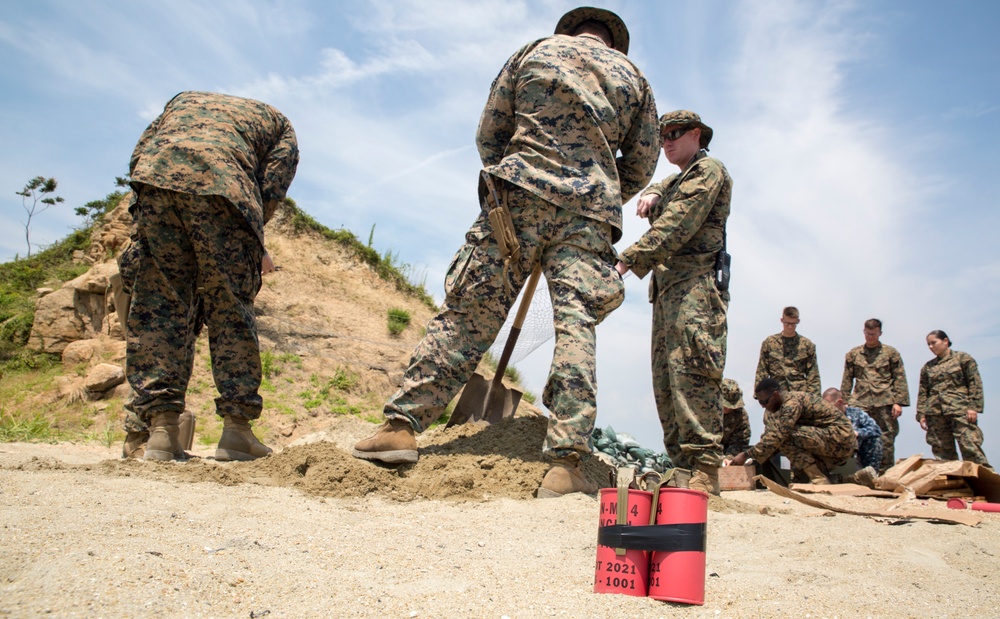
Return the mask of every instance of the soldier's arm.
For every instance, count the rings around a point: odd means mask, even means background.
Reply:
[[[779,450],[794,430],[795,424],[801,414],[801,403],[797,401],[792,402],[788,401],[778,411],[772,414],[770,418],[771,423],[766,426],[763,435],[756,445],[747,450],[748,455],[759,463],[768,459]]]
[[[910,397],[908,388],[908,384],[902,359],[898,351],[894,351],[894,355],[890,359],[891,381],[894,403],[902,407],[910,405]]]
[[[841,385],[840,389],[845,399],[848,400],[853,391],[854,373],[854,366],[852,362],[852,356],[850,351],[845,356],[845,362]]]
[[[918,386],[918,394],[916,410],[916,420],[922,424],[926,415],[929,402],[929,377],[926,365],[921,368]]]
[[[809,367],[807,375],[807,383],[811,391],[820,396],[822,392],[822,386],[819,373],[818,362],[815,346],[810,343],[807,361]]]
[[[984,402],[983,387],[981,378],[976,361],[969,355],[963,355],[962,366],[968,388],[971,408],[978,413],[982,413],[984,409]]]
[[[299,157],[296,135],[290,122],[283,117],[277,128],[281,133],[277,143],[267,154],[259,167],[260,173],[258,177],[263,205],[263,222],[268,222],[273,215],[278,205],[285,197],[288,189],[296,173]]]
[[[657,265],[662,263],[685,245],[700,228],[712,210],[716,200],[726,181],[724,170],[702,158],[675,190],[668,205],[662,208],[662,213],[637,242],[622,252],[621,259],[638,277],[643,277]]]
[[[616,159],[616,163],[620,184],[621,201],[623,205],[648,185],[653,176],[657,164],[659,147],[659,125],[654,97],[652,91],[644,77],[642,77],[639,107],[633,114],[632,123],[620,147],[621,156]]]
[[[492,83],[489,95],[480,118],[476,139],[477,147],[484,167],[499,164],[510,141],[513,137],[516,125],[515,112],[515,103],[517,70],[526,54],[537,45],[538,41],[523,47],[509,58]]]
[[[767,340],[765,339],[761,346],[759,357],[758,365],[756,370],[754,384],[752,389],[756,389],[756,386],[765,378],[769,377],[769,372],[766,365],[767,354],[766,347]]]
[[[751,432],[748,413],[744,407],[741,414],[740,425],[737,432],[734,431],[735,437],[741,445],[746,445],[750,444]]]

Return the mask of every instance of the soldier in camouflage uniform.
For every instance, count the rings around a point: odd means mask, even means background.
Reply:
[[[844,480],[847,481],[872,486],[879,473],[879,468],[882,462],[882,432],[876,421],[863,410],[856,407],[848,406],[841,391],[835,388],[830,388],[823,392],[823,399],[832,404],[849,418],[854,428],[858,443],[856,462],[861,469]]]
[[[263,228],[288,190],[298,163],[297,139],[289,120],[273,107],[257,101],[213,93],[184,92],[174,97],[141,136],[130,161],[130,184],[135,194],[131,208],[141,248],[128,316],[126,372],[136,396],[126,406],[151,428],[144,459],[184,459],[178,440],[178,416],[182,412],[190,373],[197,313],[201,304],[209,337],[213,376],[219,393],[215,409],[225,422],[215,458],[223,460],[250,460],[271,452],[254,437],[249,422],[259,417],[262,405],[259,389],[261,370],[253,301],[260,287],[264,254]]]
[[[956,441],[963,460],[989,466],[982,448],[983,434],[977,421],[984,408],[983,386],[976,361],[967,353],[951,350],[951,341],[942,330],[931,331],[926,338],[928,346],[936,358],[926,363],[921,370],[919,383],[916,416],[920,425],[926,432],[927,443],[931,446],[934,457],[943,460],[959,460]]]
[[[772,378],[778,381],[786,392],[799,391],[820,395],[822,390],[815,345],[808,339],[797,333],[797,326],[800,322],[798,309],[794,307],[786,307],[783,311],[781,320],[783,332],[767,337],[762,344],[754,383],[759,384],[764,378]]]
[[[596,486],[583,477],[579,462],[590,454],[590,437],[596,417],[595,326],[623,300],[624,286],[614,267],[616,257],[613,245],[621,236],[621,205],[648,183],[656,167],[656,109],[651,89],[639,69],[627,58],[628,30],[617,15],[600,9],[578,8],[562,16],[554,35],[528,44],[511,56],[493,83],[476,135],[484,170],[498,179],[506,194],[521,250],[521,262],[505,268],[489,219],[481,212],[446,273],[444,305],[415,351],[401,388],[385,405],[386,422],[375,435],[355,445],[354,456],[384,462],[416,462],[418,455],[414,434],[428,428],[467,381],[498,332],[528,274],[540,263],[553,303],[556,338],[553,363],[542,399],[551,414],[543,451],[554,460],[539,489],[539,496],[596,491]]]
[[[736,381],[725,377],[722,382],[723,431],[721,440],[724,454],[731,457],[750,446],[751,432],[749,417],[742,396],[742,392]]]
[[[751,458],[758,462],[763,462],[779,451],[788,458],[793,468],[802,470],[813,484],[829,484],[828,471],[842,465],[857,451],[857,442],[853,426],[848,418],[832,404],[817,395],[801,392],[785,392],[774,378],[768,378],[760,382],[755,391],[755,398],[768,413],[764,432],[759,442],[753,447],[736,455],[731,463],[741,465]]]
[[[895,463],[894,442],[899,432],[898,419],[904,406],[910,406],[908,386],[901,356],[896,349],[880,342],[882,322],[873,318],[864,323],[865,344],[852,349],[846,354],[841,390],[853,406],[861,408],[875,420],[881,430],[882,460],[877,468],[883,473]]]
[[[705,153],[714,132],[694,112],[681,110],[665,114],[660,120],[663,149],[667,159],[681,171],[648,188],[640,199],[637,214],[650,220],[651,227],[637,242],[622,252],[618,268],[621,273],[631,270],[641,277],[652,271],[649,297],[653,304],[652,353],[653,389],[667,453],[676,466],[693,470],[690,487],[719,495],[717,467],[721,464],[723,423],[721,383],[726,360],[728,291],[720,290],[716,282],[716,256],[724,247],[725,225],[730,212],[732,180],[723,164]]]

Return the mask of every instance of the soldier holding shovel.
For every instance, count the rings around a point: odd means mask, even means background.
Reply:
[[[446,274],[444,309],[429,323],[426,335],[415,351],[400,389],[385,406],[386,423],[371,437],[355,445],[355,457],[390,463],[417,462],[416,435],[437,419],[474,370],[495,337],[528,275],[539,265],[546,278],[553,304],[556,339],[554,357],[542,400],[551,413],[544,451],[554,462],[539,487],[539,497],[598,490],[582,473],[581,461],[590,454],[589,438],[596,418],[596,325],[622,302],[624,292],[613,245],[621,236],[621,205],[649,183],[656,166],[657,124],[654,97],[641,71],[627,58],[629,34],[620,17],[606,10],[584,7],[572,10],[560,19],[554,35],[528,44],[512,55],[495,79],[478,127],[477,142],[487,177],[482,185],[494,184],[513,227],[504,234],[502,218],[480,213]],[[513,233],[520,251],[504,258],[501,248]],[[490,195],[489,187],[482,187],[480,195]]]

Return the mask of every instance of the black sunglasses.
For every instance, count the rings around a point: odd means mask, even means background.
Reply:
[[[688,132],[692,127],[690,126],[674,129],[668,132],[665,132],[661,134],[662,139],[667,140],[674,141],[678,139]]]

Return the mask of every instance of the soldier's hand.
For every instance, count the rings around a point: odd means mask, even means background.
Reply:
[[[745,464],[749,460],[749,456],[747,452],[741,452],[732,458],[730,464],[733,466],[741,466]]]
[[[265,252],[262,259],[261,270],[261,275],[266,275],[275,271],[276,269],[273,261],[268,252]]]
[[[969,423],[976,423],[978,416],[978,412],[973,410],[968,410],[967,413],[967,419]]]
[[[892,415],[893,419],[898,419],[902,412],[902,406],[898,404],[892,404]]]
[[[620,274],[618,275],[623,276],[630,271],[629,266],[620,261],[615,265],[615,270]]]
[[[925,431],[928,429],[926,419],[920,419],[919,422],[920,427]]]
[[[648,194],[640,197],[637,204],[636,214],[643,219],[649,216],[650,211],[660,200],[661,196],[654,194]]]

